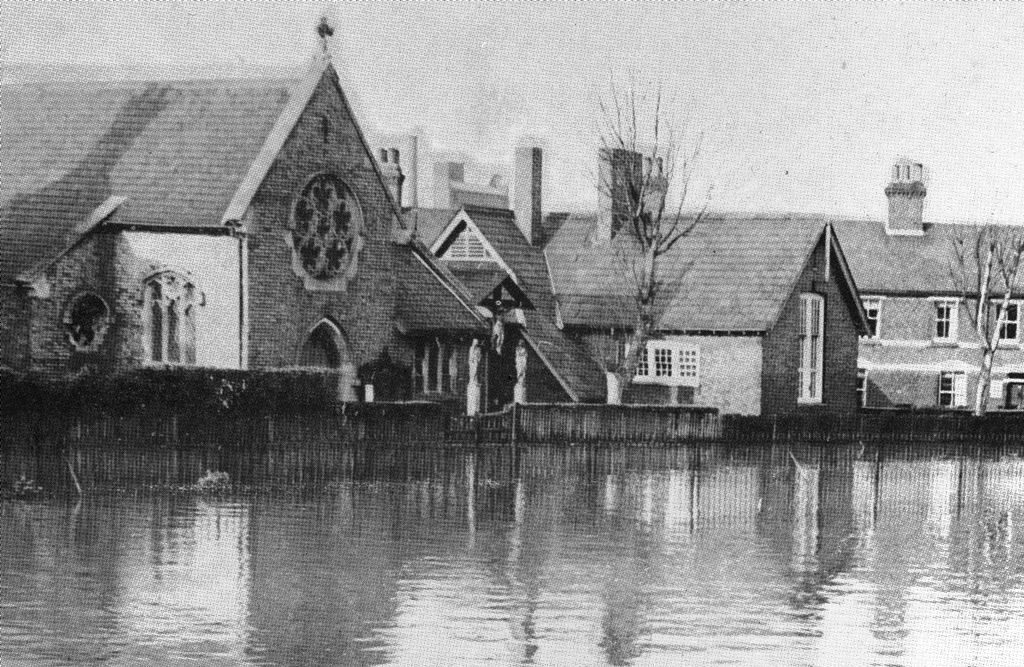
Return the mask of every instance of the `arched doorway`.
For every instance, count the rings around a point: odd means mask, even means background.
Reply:
[[[344,364],[349,361],[348,346],[344,336],[340,329],[331,320],[323,319],[311,329],[301,349],[299,357],[299,366],[338,369]]]
[[[348,343],[344,334],[338,326],[328,319],[323,319],[312,328],[306,338],[299,353],[298,365],[305,367],[334,370],[338,372],[338,398],[343,401],[356,401],[354,386],[357,380],[354,365],[351,360]]]

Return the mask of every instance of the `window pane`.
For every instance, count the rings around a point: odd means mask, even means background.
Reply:
[[[179,328],[178,304],[172,302],[167,309],[167,356],[167,361],[172,362],[181,362],[179,340],[180,331]]]
[[[670,377],[672,374],[672,353],[670,348],[654,348],[654,355],[655,377]]]
[[[163,316],[162,305],[159,299],[159,286],[154,285],[155,290],[151,290],[150,317],[150,340],[151,360],[158,362],[163,361]]]

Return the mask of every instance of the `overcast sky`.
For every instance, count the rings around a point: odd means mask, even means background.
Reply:
[[[318,45],[313,26],[325,11],[336,28],[330,48],[364,127],[372,133],[420,129],[435,148],[457,151],[488,164],[507,160],[521,136],[536,137],[545,148],[545,210],[584,209],[594,206],[597,99],[613,77],[624,82],[633,71],[640,82],[661,82],[674,103],[673,114],[706,137],[696,192],[710,192],[712,207],[725,210],[810,212],[881,219],[885,216],[884,188],[893,160],[902,155],[924,163],[929,171],[927,220],[1024,220],[1024,4],[785,4],[409,3],[55,3],[2,0],[4,80],[72,72],[111,77],[255,76],[263,72],[299,71]]]

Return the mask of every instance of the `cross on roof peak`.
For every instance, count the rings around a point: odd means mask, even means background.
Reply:
[[[322,49],[326,54],[328,51],[328,45],[327,38],[332,36],[334,34],[334,30],[328,21],[326,15],[322,15],[316,29],[316,31],[320,39]]]

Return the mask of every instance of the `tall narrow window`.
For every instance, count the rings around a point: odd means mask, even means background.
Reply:
[[[954,300],[940,300],[935,302],[935,323],[933,339],[937,342],[955,342],[957,338],[958,322],[958,302]]]
[[[163,272],[148,279],[145,284],[145,311],[144,325],[146,329],[147,360],[153,362],[191,365],[196,363],[196,309],[199,304],[198,292],[194,286],[183,277],[173,272]]]
[[[867,407],[868,403],[868,377],[866,369],[861,368],[857,370],[857,383],[856,387],[858,403],[859,407]]]
[[[424,341],[418,344],[416,350],[416,361],[414,371],[414,390],[418,393],[438,394],[452,392],[456,386],[457,366],[456,352],[455,348],[440,340]]]
[[[821,403],[822,397],[824,335],[824,298],[816,294],[802,294],[800,298],[800,333],[799,337],[800,347],[799,386],[798,401],[804,403]]]

